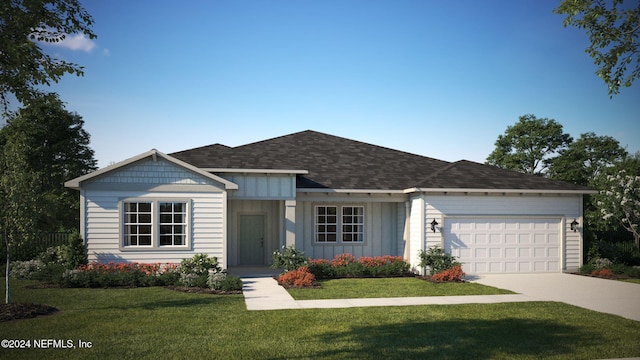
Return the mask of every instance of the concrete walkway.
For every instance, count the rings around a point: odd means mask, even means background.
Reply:
[[[529,301],[557,301],[593,310],[617,315],[640,322],[640,285],[596,278],[567,274],[524,274],[484,275],[470,278],[471,281],[486,285],[513,291],[518,294],[500,295],[409,297],[341,299],[321,300],[294,300],[283,287],[279,286],[273,277],[279,271],[251,268],[231,269],[230,273],[241,276],[243,283],[243,292],[248,310],[265,310],[360,307],[453,304],[520,302]]]
[[[279,286],[276,280],[271,277],[243,277],[243,289],[247,310],[269,310],[292,309],[367,307],[384,306],[433,305],[438,304],[458,304],[514,302],[531,301],[535,299],[519,294],[497,295],[467,296],[449,296],[415,297],[369,298],[316,300],[295,300],[283,287]]]

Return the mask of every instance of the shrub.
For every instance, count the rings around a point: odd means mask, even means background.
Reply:
[[[178,277],[175,264],[162,264],[114,263],[112,262],[107,264],[93,263],[79,266],[76,270],[62,270],[62,274],[57,281],[63,286],[68,287],[114,287],[125,286],[129,287],[150,286],[174,285]]]
[[[456,257],[445,253],[444,249],[443,248],[436,246],[429,248],[426,252],[422,250],[420,251],[419,256],[421,260],[419,266],[422,267],[429,267],[429,274],[432,275],[439,273],[443,271],[451,268],[457,265],[462,265],[457,261]]]
[[[219,288],[215,289],[217,290],[230,291],[241,291],[243,287],[243,284],[241,278],[237,276],[231,275],[227,275],[220,284]]]
[[[613,276],[613,272],[609,269],[604,268],[602,269],[594,270],[591,274],[591,275],[600,277],[605,278],[612,278]]]
[[[304,266],[297,269],[289,271],[283,274],[278,277],[278,282],[285,286],[296,287],[309,287],[315,285],[315,276],[311,273],[309,271],[308,267]]]
[[[76,268],[81,265],[86,265],[88,262],[86,250],[84,243],[82,238],[78,232],[73,232],[69,238],[63,256],[63,260],[65,265],[68,269],[72,269]]]
[[[195,254],[191,259],[183,259],[179,267],[180,279],[181,284],[188,287],[200,287],[204,288],[208,287],[209,276],[212,272],[214,274],[222,271],[215,257],[211,258],[206,254]]]
[[[459,282],[463,281],[462,277],[466,274],[462,270],[461,265],[455,265],[450,268],[437,273],[431,276],[431,280],[439,282]]]
[[[331,262],[325,259],[309,259],[308,264],[308,270],[318,279],[327,279],[335,277],[332,264]]]
[[[356,259],[352,254],[340,254],[335,256],[333,260],[329,261],[324,259],[309,259],[308,267],[310,272],[314,274],[317,279],[352,277],[379,277],[402,276],[409,274],[410,264],[405,261],[401,256],[389,256],[363,257]]]
[[[275,250],[272,256],[273,260],[272,268],[282,268],[286,272],[297,269],[303,266],[306,266],[308,262],[306,257],[304,256],[304,252],[297,250],[294,246],[284,247],[282,252]]]
[[[409,272],[410,264],[405,261],[401,256],[393,256],[385,255],[387,256],[367,257],[361,257],[358,261],[363,267],[364,276],[380,277],[378,276],[406,276]]]
[[[17,279],[33,279],[41,269],[43,267],[43,263],[39,260],[31,260],[27,261],[17,261],[11,262],[11,275]]]

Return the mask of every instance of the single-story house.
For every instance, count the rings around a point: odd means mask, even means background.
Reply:
[[[419,251],[438,245],[459,258],[466,273],[516,273],[572,271],[582,265],[583,243],[583,195],[594,192],[585,187],[468,161],[448,162],[313,131],[305,131],[235,147],[216,144],[168,154],[153,150],[69,181],[64,185],[80,191],[81,213],[81,233],[87,246],[90,262],[177,262],[200,252],[217,257],[222,267],[270,265],[273,251],[292,245],[310,257],[329,259],[343,252],[357,256],[400,255],[417,268]]]

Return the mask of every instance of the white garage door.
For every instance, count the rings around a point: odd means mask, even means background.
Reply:
[[[463,264],[463,270],[468,274],[489,273],[521,273],[544,272],[561,272],[560,230],[561,224],[561,218],[532,218],[510,217],[497,218],[467,217],[447,217],[443,228],[445,251],[457,257]]]

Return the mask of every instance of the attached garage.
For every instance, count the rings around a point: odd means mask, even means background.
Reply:
[[[445,217],[442,231],[445,251],[457,257],[463,264],[464,271],[470,274],[479,273],[533,273],[562,272],[561,249],[562,217],[490,217],[470,216],[468,217]]]

